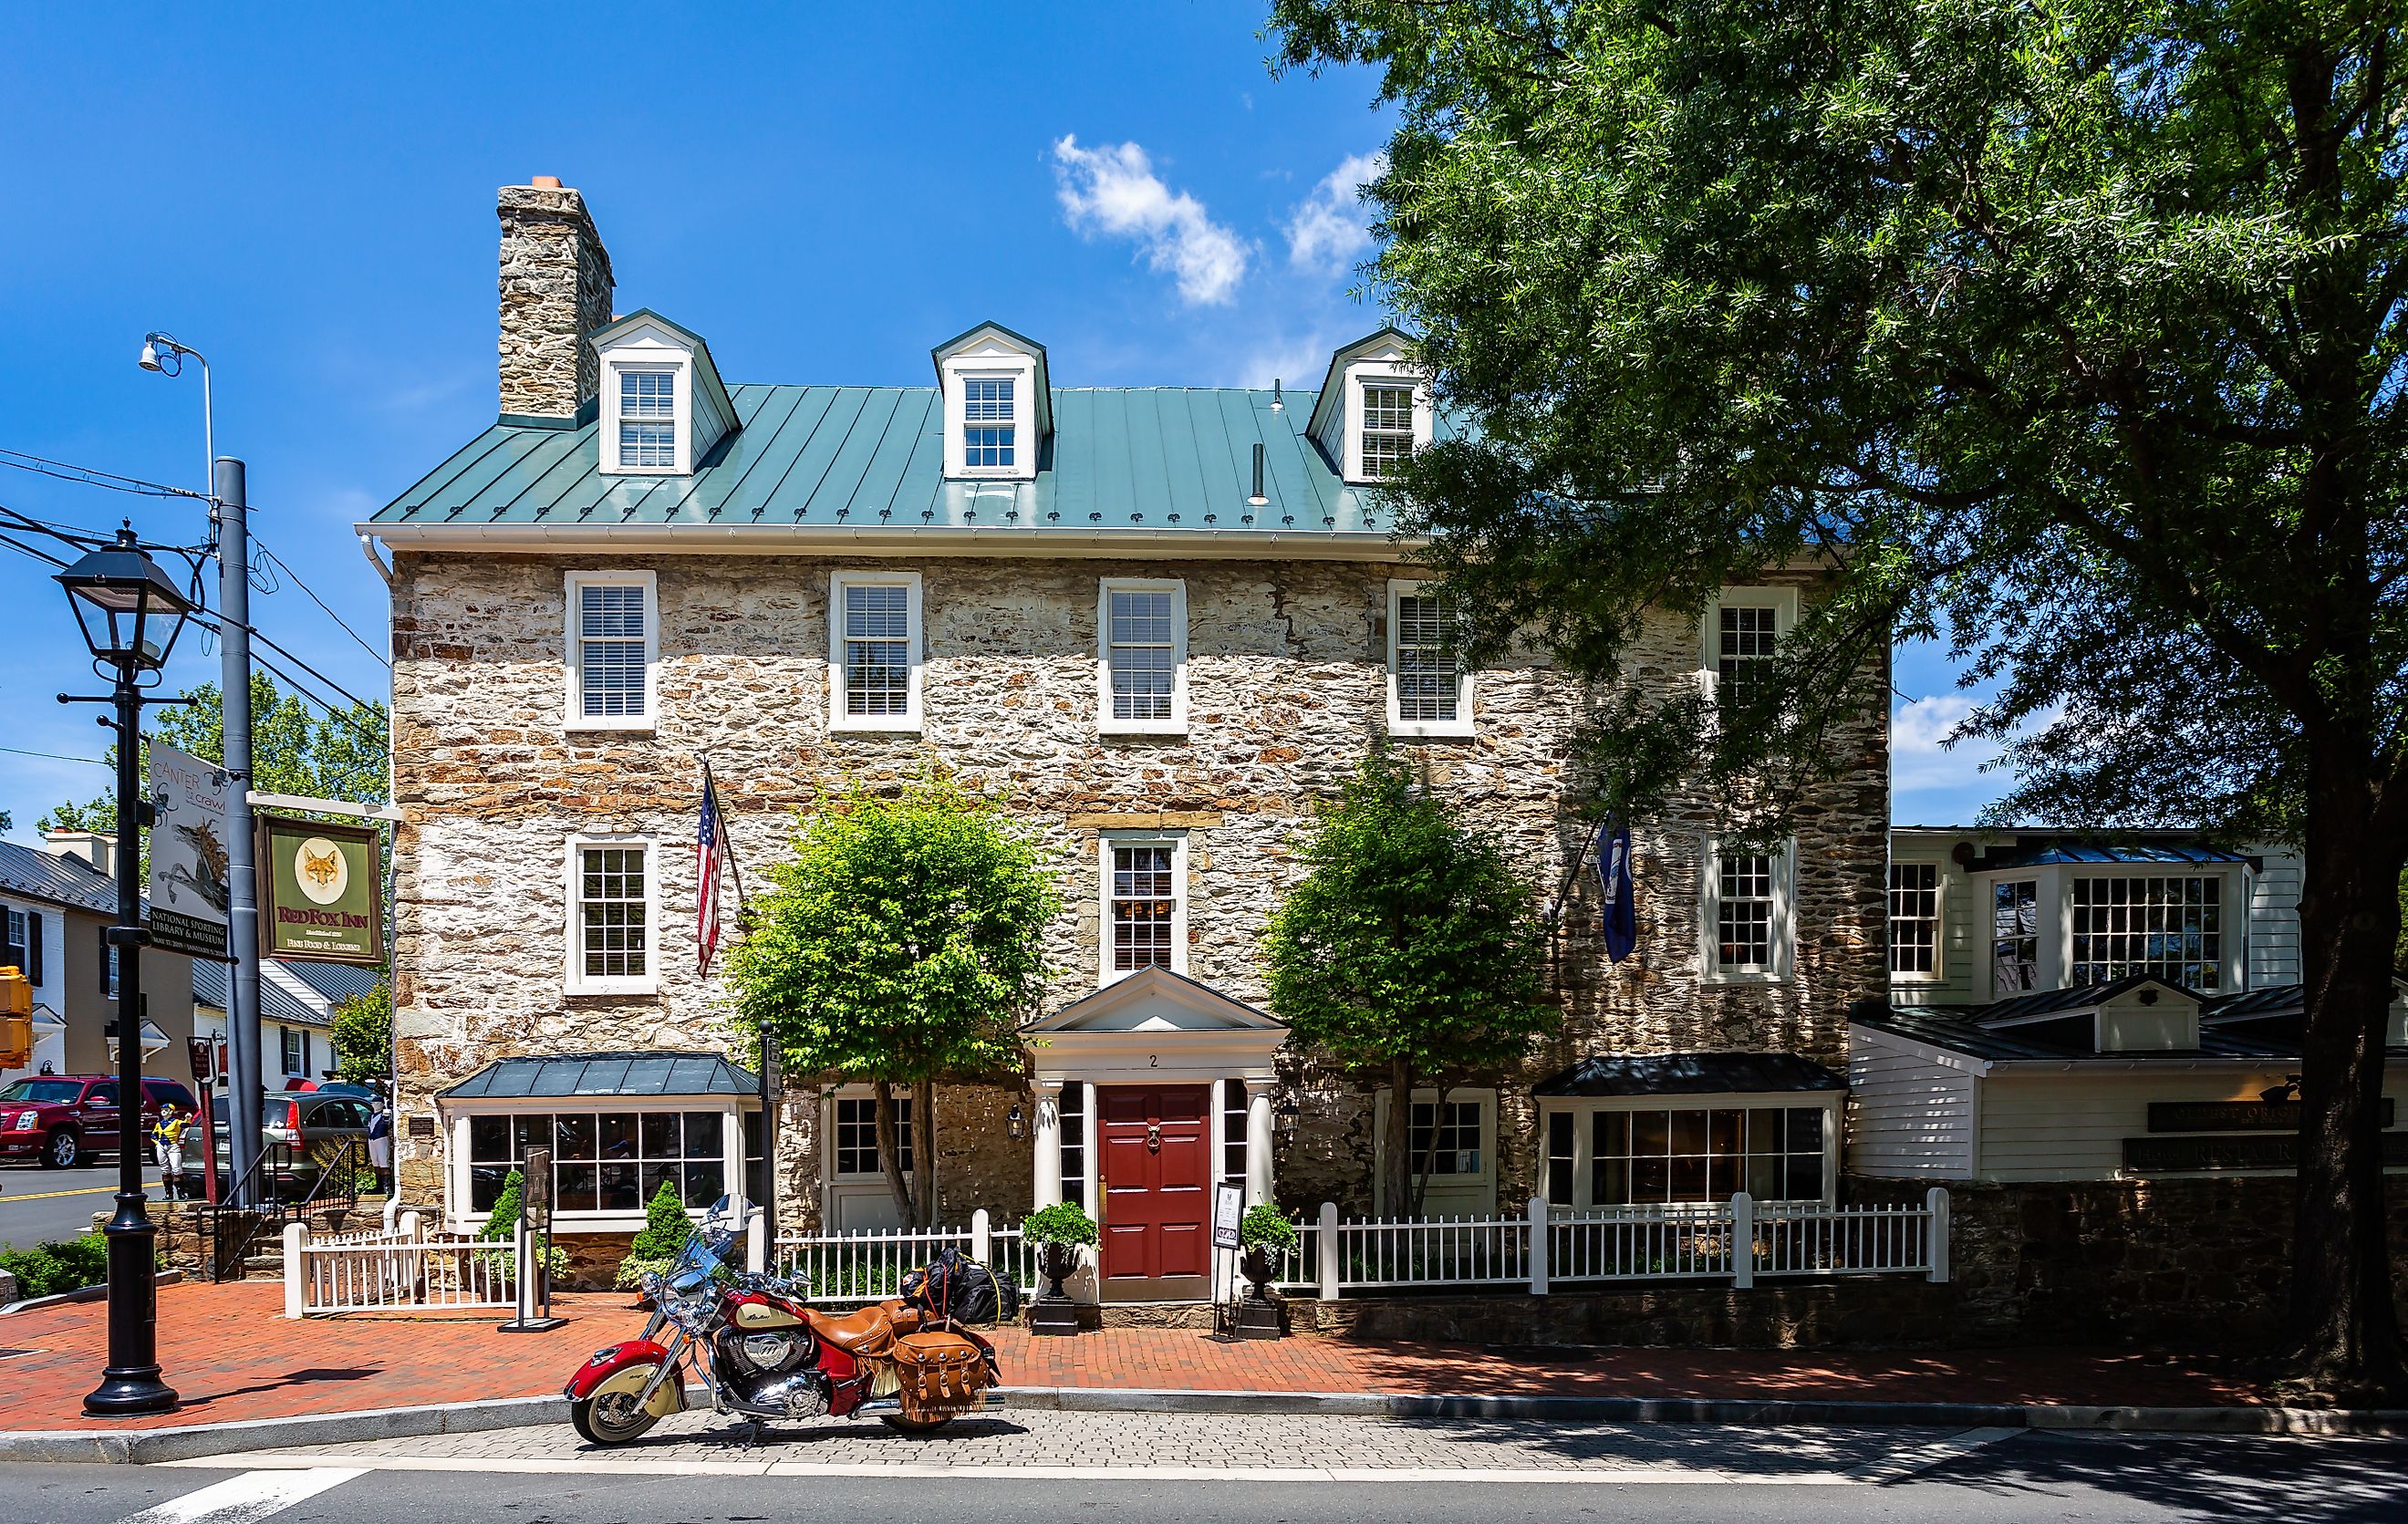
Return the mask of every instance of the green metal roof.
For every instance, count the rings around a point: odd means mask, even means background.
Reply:
[[[690,477],[604,476],[597,469],[597,424],[565,430],[496,424],[361,526],[398,540],[477,536],[508,539],[636,529],[743,538],[749,531],[998,531],[1010,538],[1145,533],[1154,535],[1387,541],[1394,521],[1377,489],[1349,487],[1306,430],[1315,395],[1293,391],[1276,410],[1269,391],[1174,388],[1053,389],[1054,434],[1044,441],[1033,482],[947,480],[943,473],[942,406],[936,388],[751,385],[731,388],[741,427],[714,447]],[[1267,506],[1248,503],[1254,442],[1267,445]]]

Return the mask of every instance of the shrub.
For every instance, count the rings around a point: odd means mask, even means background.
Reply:
[[[1094,1245],[1098,1240],[1098,1227],[1081,1205],[1065,1201],[1038,1210],[1025,1219],[1022,1226],[1025,1239],[1031,1243],[1052,1243],[1074,1245]]]
[[[623,1290],[636,1287],[646,1273],[666,1273],[682,1250],[694,1228],[674,1185],[666,1179],[647,1205],[647,1226],[638,1233],[617,1272],[614,1284]]]
[[[486,1223],[478,1232],[478,1239],[512,1244],[523,1208],[524,1181],[522,1172],[512,1169]],[[570,1269],[567,1252],[553,1245],[539,1251],[545,1272],[554,1282],[565,1278]],[[512,1255],[508,1248],[481,1252],[487,1264],[499,1272],[509,1273]]]
[[[44,1247],[0,1252],[0,1267],[16,1276],[19,1287],[18,1298],[26,1300],[56,1294],[60,1290],[73,1287],[61,1286],[65,1274],[64,1269]]]
[[[1249,1248],[1259,1248],[1285,1255],[1295,1254],[1299,1246],[1299,1236],[1294,1223],[1274,1205],[1268,1202],[1260,1202],[1246,1211],[1240,1223],[1240,1244]]]
[[[22,1300],[56,1295],[107,1283],[108,1273],[106,1241],[95,1231],[23,1249],[0,1250],[0,1267],[16,1276],[19,1286],[18,1297]]]

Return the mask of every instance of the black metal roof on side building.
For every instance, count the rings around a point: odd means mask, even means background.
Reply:
[[[556,1055],[499,1059],[440,1096],[450,1100],[532,1098],[757,1096],[758,1076],[713,1054],[647,1052]]]

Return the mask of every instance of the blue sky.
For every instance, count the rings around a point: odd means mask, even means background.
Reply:
[[[613,258],[621,310],[648,305],[705,334],[731,381],[924,382],[929,345],[982,319],[997,319],[1045,342],[1059,384],[1312,382],[1332,349],[1383,320],[1349,294],[1367,246],[1351,192],[1386,136],[1363,73],[1271,79],[1254,3],[771,7],[588,5],[459,8],[16,7],[0,66],[7,214],[0,219],[0,319],[13,341],[0,378],[0,447],[196,487],[203,462],[198,374],[167,381],[134,365],[144,331],[164,328],[210,356],[220,452],[247,458],[258,536],[380,651],[386,601],[350,529],[491,421],[494,411],[494,187],[552,173],[584,192]],[[8,658],[0,664],[0,800],[25,841],[43,808],[107,786],[97,759],[107,737],[50,694],[88,684],[81,650],[47,568],[0,548]],[[1966,818],[1995,790],[1965,756],[1933,750],[1954,705],[1948,673],[1927,653],[1900,653],[1899,686],[1928,700],[1900,714],[1899,820]],[[46,519],[100,527],[129,514],[148,538],[189,543],[203,534],[191,504],[109,493],[0,468],[0,504]],[[254,624],[358,696],[385,697],[385,669],[289,582],[254,595]],[[189,636],[168,677],[171,688],[215,676],[215,655]]]

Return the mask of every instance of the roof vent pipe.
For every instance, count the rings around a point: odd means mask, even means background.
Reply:
[[[1281,381],[1280,378],[1274,378],[1273,399],[1270,405],[1272,411],[1283,411],[1284,406]]]
[[[1251,505],[1262,506],[1268,503],[1265,489],[1267,447],[1262,441],[1256,441],[1253,447],[1253,484],[1251,496],[1248,500]]]

